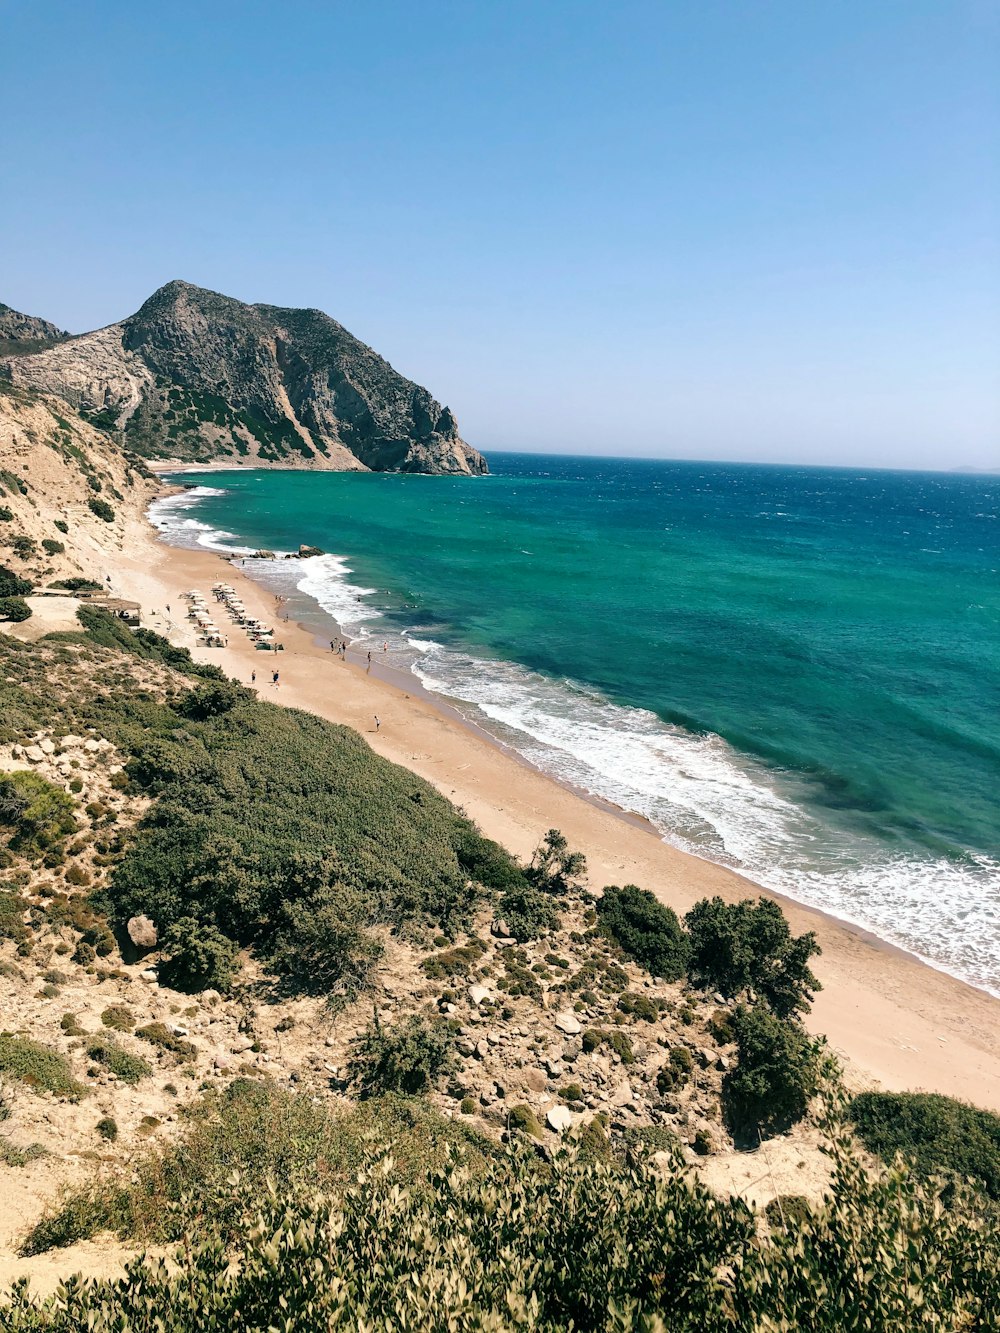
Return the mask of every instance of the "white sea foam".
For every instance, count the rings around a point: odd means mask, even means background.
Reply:
[[[315,600],[349,636],[387,638],[394,664],[406,663],[427,689],[446,697],[459,711],[543,771],[586,792],[646,817],[671,844],[742,872],[760,884],[849,921],[920,956],[935,966],[1000,995],[1000,863],[981,855],[962,860],[894,854],[875,838],[839,831],[812,811],[806,779],[775,771],[734,749],[716,735],[693,735],[645,710],[621,706],[572,680],[553,680],[510,662],[480,658],[423,636],[420,625],[396,635],[381,623],[376,590],[351,582],[352,566],[340,555],[318,557],[254,562],[254,573],[277,591],[300,592]],[[241,552],[230,535],[185,514],[214,488],[200,487],[155,503],[149,515],[169,542]]]

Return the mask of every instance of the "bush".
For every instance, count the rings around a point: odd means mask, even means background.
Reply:
[[[9,939],[16,942],[26,939],[28,931],[23,919],[29,905],[19,894],[0,889],[0,939]]]
[[[125,1005],[113,1005],[105,1009],[101,1015],[101,1022],[107,1027],[117,1031],[126,1032],[131,1032],[135,1026],[135,1018],[130,1008]]]
[[[543,1138],[544,1131],[533,1109],[526,1104],[518,1104],[510,1108],[507,1117],[507,1127],[509,1131],[519,1131],[539,1140]]]
[[[209,988],[225,993],[230,989],[236,972],[238,951],[236,945],[215,927],[191,917],[181,917],[168,928],[163,937],[162,946],[167,956],[160,965],[159,978],[166,985],[186,993],[196,993]]]
[[[38,855],[54,846],[63,838],[76,830],[73,801],[69,794],[34,772],[19,771],[0,775],[0,825],[14,830],[8,842],[12,849],[31,855]]]
[[[58,1052],[32,1040],[7,1034],[0,1034],[0,1072],[18,1080],[36,1092],[47,1091],[76,1102],[89,1090],[74,1078],[68,1060]]]
[[[31,593],[33,586],[30,581],[23,579],[6,566],[0,565],[0,599],[23,597]]]
[[[175,1034],[164,1023],[156,1021],[142,1026],[136,1029],[135,1035],[159,1048],[176,1056],[180,1059],[189,1059],[195,1056],[196,1050],[194,1044]]]
[[[116,517],[113,508],[107,502],[94,496],[88,498],[87,503],[89,509],[99,518],[108,523],[112,523]]]
[[[799,1011],[808,1011],[813,993],[822,987],[808,966],[811,957],[821,952],[813,931],[794,938],[779,904],[765,897],[728,904],[720,896],[698,902],[685,918],[691,949],[689,968],[691,979],[698,985],[733,998],[753,989],[782,1018]]]
[[[723,1080],[723,1107],[727,1122],[735,1136],[745,1141],[755,1141],[756,1137],[784,1130],[804,1117],[811,1099],[819,1090],[821,1071],[821,1045],[810,1038],[797,1022],[781,1019],[765,1006],[739,1006],[732,1016],[737,1046],[737,1065]]]
[[[119,1133],[117,1123],[113,1118],[105,1117],[98,1121],[95,1128],[98,1134],[107,1141],[112,1142],[117,1140]]]
[[[587,1029],[582,1036],[583,1051],[588,1053],[598,1049],[601,1045],[605,1045],[618,1054],[623,1064],[630,1064],[634,1062],[634,1054],[630,1039],[624,1032],[616,1029],[611,1030],[601,1029]]]
[[[54,581],[49,587],[72,592],[91,591],[99,592],[104,590],[100,583],[85,577],[76,576]]]
[[[511,937],[521,943],[533,941],[558,928],[561,924],[559,915],[550,897],[527,882],[507,890],[499,900],[499,914],[507,926]]]
[[[683,1046],[674,1046],[670,1050],[668,1059],[657,1073],[657,1088],[661,1095],[680,1089],[688,1083],[693,1069],[693,1058],[688,1048]]]
[[[89,1058],[106,1068],[121,1081],[128,1084],[136,1084],[152,1073],[151,1067],[146,1061],[127,1052],[115,1042],[106,1038],[97,1038],[88,1043],[86,1050]]]
[[[392,1092],[414,1095],[428,1092],[456,1067],[453,1032],[445,1020],[412,1014],[392,1027],[383,1028],[377,1021],[354,1040],[349,1069],[351,1078],[357,1082],[363,1098]]]
[[[252,1103],[242,1139],[206,1135],[208,1169],[197,1176],[198,1145],[163,1159],[158,1178],[182,1198],[179,1208],[158,1207],[158,1224],[190,1218],[187,1242],[171,1266],[155,1258],[134,1261],[125,1279],[66,1282],[48,1302],[19,1288],[7,1300],[13,1327],[34,1333],[65,1333],[78,1328],[157,1328],[163,1333],[207,1333],[211,1329],[415,1329],[461,1333],[518,1329],[549,1332],[756,1333],[778,1329],[836,1333],[993,1329],[1000,1304],[1000,1238],[994,1221],[976,1225],[904,1173],[889,1181],[868,1179],[859,1163],[834,1144],[834,1174],[825,1208],[788,1227],[764,1232],[740,1199],[718,1199],[681,1167],[659,1171],[642,1158],[604,1161],[571,1148],[546,1161],[522,1144],[472,1170],[429,1162],[408,1173],[397,1162],[400,1139],[389,1126],[369,1143],[336,1191],[302,1189],[302,1153],[288,1153],[287,1110]],[[41,1228],[64,1242],[92,1232],[108,1211],[99,1195],[76,1195]],[[151,1201],[138,1185],[115,1196],[125,1223]],[[245,1149],[260,1146],[259,1166]],[[306,1132],[322,1144],[323,1130]]]
[[[32,611],[27,602],[21,596],[9,596],[0,598],[0,619],[14,623],[23,622],[32,616]]]
[[[63,520],[54,520],[54,525],[59,531],[65,535],[68,535],[68,524]]]
[[[63,543],[55,539],[45,538],[41,543],[44,550],[48,555],[52,556],[64,553],[65,547]]]
[[[13,512],[7,505],[0,505],[0,521],[4,521],[4,522],[13,520],[14,516]]]
[[[595,905],[601,931],[651,974],[672,982],[684,976],[688,955],[688,943],[676,914],[657,900],[652,893],[631,884],[621,888],[609,885]]]
[[[850,1104],[849,1113],[865,1146],[889,1164],[898,1152],[910,1159],[922,1176],[948,1176],[971,1179],[991,1200],[1000,1202],[1000,1116],[939,1094],[919,1093],[864,1093],[855,1097]]]

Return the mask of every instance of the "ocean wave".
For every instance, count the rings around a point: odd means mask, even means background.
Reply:
[[[198,506],[199,502],[207,497],[224,495],[224,489],[196,485],[177,494],[153,500],[147,511],[147,518],[169,545],[194,546],[240,555],[250,554],[255,548],[239,544],[235,534],[187,516],[187,511]]]

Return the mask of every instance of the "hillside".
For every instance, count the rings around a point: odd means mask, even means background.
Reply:
[[[22,355],[44,349],[70,336],[46,320],[24,314],[0,302],[0,357],[11,355]]]
[[[125,446],[148,458],[272,466],[435,473],[481,473],[487,470],[483,457],[461,439],[454,416],[425,389],[404,378],[372,350],[323,312],[247,304],[176,280],[155,292],[134,315],[107,327],[28,353],[5,357],[0,372],[14,385],[57,396],[100,427],[122,432]]]

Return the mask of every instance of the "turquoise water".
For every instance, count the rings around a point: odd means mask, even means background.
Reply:
[[[266,562],[263,578],[323,606],[351,636],[368,635],[476,721],[550,773],[649,816],[668,840],[871,929],[978,984],[1000,991],[1000,477],[531,456],[493,455],[486,479],[248,471],[176,479],[200,489],[156,507],[168,540],[295,550],[302,541],[336,554],[311,561]]]

